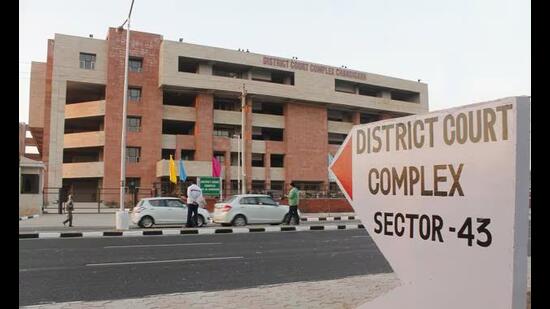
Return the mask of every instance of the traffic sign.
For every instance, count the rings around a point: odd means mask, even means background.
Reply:
[[[198,184],[201,189],[204,196],[220,196],[221,189],[220,178],[218,177],[208,177],[204,176],[206,177],[198,177]]]
[[[400,280],[400,286],[366,304],[362,308],[526,308],[529,177],[529,97],[512,97],[491,102],[464,106],[425,114],[385,120],[353,127],[330,166],[338,184],[376,244]]]

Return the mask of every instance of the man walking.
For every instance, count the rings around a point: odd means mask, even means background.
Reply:
[[[290,183],[291,188],[288,195],[289,209],[289,211],[286,217],[286,221],[285,224],[289,225],[292,220],[294,216],[296,220],[296,225],[300,225],[300,218],[298,214],[299,195],[299,191],[296,186],[297,185],[293,182]]]
[[[74,203],[73,205],[72,195],[68,195],[68,199],[66,203],[65,204],[65,211],[67,214],[67,218],[64,222],[63,220],[64,227],[68,221],[69,224],[69,227],[72,227],[73,215],[72,213],[74,209]]]
[[[188,209],[186,227],[197,227],[197,220],[199,201],[202,197],[202,191],[199,186],[197,186],[193,180],[190,181],[191,185],[187,189],[187,205]]]

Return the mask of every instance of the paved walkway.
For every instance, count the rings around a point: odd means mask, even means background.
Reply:
[[[341,279],[311,282],[297,282],[284,284],[268,285],[254,288],[208,292],[174,293],[175,294],[158,295],[141,298],[86,302],[71,302],[30,306],[24,308],[44,309],[89,308],[124,309],[175,308],[226,308],[230,309],[249,308],[312,308],[316,309],[323,308],[355,308],[381,295],[398,286],[399,282],[394,273],[347,277]],[[531,271],[529,256],[528,277],[528,303],[526,307],[530,309]]]
[[[101,308],[120,309],[124,308],[133,309],[158,308],[226,308],[230,309],[251,308],[354,308],[392,289],[398,285],[398,281],[393,273],[349,277],[341,279],[313,282],[297,282],[285,284],[270,285],[253,288],[210,292],[201,292],[181,293],[153,296],[137,299],[128,299],[105,301],[83,302],[72,302],[22,307],[27,308],[59,309],[66,308]]]
[[[90,228],[97,229],[113,229],[115,225],[115,213],[103,213],[101,214],[73,214],[73,221],[74,229],[79,228],[86,230]],[[66,215],[54,214],[48,213],[50,214],[44,214],[36,218],[19,221],[19,227],[25,230],[30,230],[27,228],[38,228],[43,231],[46,228],[51,228],[54,230],[64,229],[62,222],[66,219]],[[341,216],[353,216],[355,213],[302,213],[302,218],[328,217]],[[71,230],[67,227],[67,231]],[[133,226],[132,222],[130,225]]]

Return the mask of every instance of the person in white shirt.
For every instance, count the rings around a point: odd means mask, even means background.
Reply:
[[[199,186],[197,186],[193,180],[190,181],[191,185],[187,189],[187,206],[188,210],[186,227],[197,227],[197,220],[199,201],[202,197],[202,191]]]

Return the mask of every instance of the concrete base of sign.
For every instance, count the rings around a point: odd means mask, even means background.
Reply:
[[[116,216],[115,220],[116,224],[116,230],[128,230],[129,228],[129,220],[130,222],[129,214],[127,210],[121,211],[120,210],[116,212]]]

